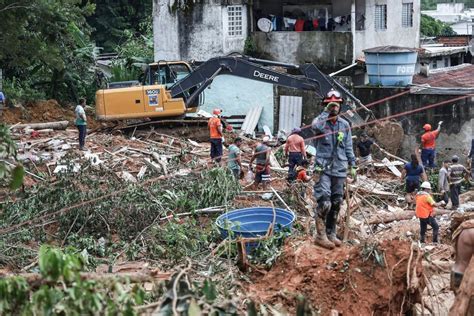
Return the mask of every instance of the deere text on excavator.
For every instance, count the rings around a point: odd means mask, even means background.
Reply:
[[[363,105],[338,82],[320,71],[314,64],[307,63],[302,65],[296,65],[252,58],[245,56],[227,56],[213,58],[203,63],[193,70],[187,62],[178,61],[170,62],[162,61],[150,64],[141,81],[134,81],[111,83],[108,88],[97,91],[96,96],[96,115],[99,120],[117,120],[155,118],[167,118],[180,116],[196,111],[199,106],[199,96],[212,82],[216,76],[226,74],[292,88],[313,91],[319,96],[325,95],[330,89],[335,88],[342,91],[350,107],[355,108],[354,104]],[[360,123],[362,118],[354,112],[348,119],[353,123]],[[283,68],[297,74],[291,74],[275,70],[275,68]]]

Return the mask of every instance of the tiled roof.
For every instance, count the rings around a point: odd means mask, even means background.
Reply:
[[[445,69],[430,70],[429,77],[419,74],[415,75],[413,79],[413,84],[428,84],[433,87],[447,87],[452,88],[463,87],[470,88],[474,87],[474,65],[470,64],[463,64],[458,66],[453,67],[449,67]]]
[[[437,42],[441,44],[444,44],[444,46],[464,46],[469,45],[469,42],[472,37],[471,35],[460,35],[456,36],[441,36],[437,38]]]

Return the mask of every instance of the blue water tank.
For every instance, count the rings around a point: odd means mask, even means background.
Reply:
[[[406,86],[412,83],[413,76],[415,72],[415,67],[417,59],[417,52],[415,49],[393,46],[383,46],[364,50],[366,66],[369,79],[369,84],[373,85],[392,86]]]

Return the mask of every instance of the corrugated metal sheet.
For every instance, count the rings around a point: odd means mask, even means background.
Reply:
[[[245,119],[242,125],[241,130],[243,134],[253,134],[254,131],[257,126],[259,120],[263,110],[263,106],[257,106],[252,108],[251,108],[246,115]]]
[[[302,114],[302,97],[296,96],[286,96],[282,95],[280,98],[279,128],[279,130],[283,130],[287,133],[291,132],[293,128],[301,126]]]

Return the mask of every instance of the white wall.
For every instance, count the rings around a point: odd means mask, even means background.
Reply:
[[[438,3],[437,6],[437,12],[446,13],[460,13],[464,11],[464,3]]]
[[[374,47],[390,45],[414,48],[419,46],[420,32],[420,0],[403,0],[399,1],[387,0],[366,0],[365,7],[366,7],[365,14],[365,30],[361,31],[354,31],[354,42],[355,58],[363,56],[363,50]],[[375,14],[375,4],[387,4],[387,29],[376,31],[374,18]],[[408,28],[402,27],[402,3],[413,2],[413,8],[414,12],[413,21],[413,27]]]
[[[238,115],[246,115],[251,108],[258,106],[264,106],[258,125],[260,131],[264,125],[269,126],[271,130],[274,130],[274,104],[273,85],[248,79],[227,75],[222,75],[215,78],[210,87],[204,91],[204,103],[200,108],[211,113],[213,108],[223,108],[223,116]]]
[[[228,19],[227,6],[222,6],[220,1],[209,1],[204,4],[198,2],[190,12],[186,13],[170,13],[168,9],[168,0],[154,0],[153,20],[154,30],[154,50],[155,60],[165,59],[166,60],[191,60],[204,61],[210,58],[227,54],[233,52],[243,53],[245,40],[248,35],[247,20],[247,5],[242,5],[242,35],[237,37],[232,37],[228,35]],[[236,4],[240,1],[232,1]]]
[[[178,23],[177,17],[169,12],[168,1],[160,0],[153,0],[153,23],[154,45],[154,61],[163,60],[180,60],[179,44]]]

